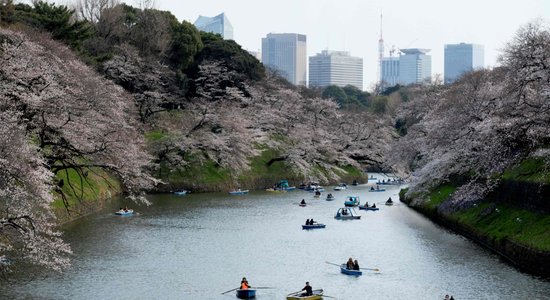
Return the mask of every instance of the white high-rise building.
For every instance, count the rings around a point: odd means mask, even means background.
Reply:
[[[427,49],[410,48],[412,49],[399,49],[402,53],[399,58],[399,84],[403,85],[416,84],[421,84],[431,80],[431,56],[426,54],[431,50]]]
[[[459,77],[466,72],[485,67],[484,66],[484,48],[482,45],[461,43],[459,44],[446,44],[444,47],[444,82],[447,84],[454,82]]]
[[[219,34],[226,40],[233,40],[233,28],[227,17],[222,13],[214,17],[199,16],[195,22],[194,26],[201,31],[214,33]]]
[[[324,87],[331,85],[343,86],[350,85],[354,86],[361,90],[363,87],[363,60],[362,58],[350,56],[350,52],[340,51],[331,51],[325,50],[316,55],[309,57],[309,86]]]
[[[381,61],[381,84],[383,88],[392,87],[399,83],[399,57],[384,57]]]
[[[274,33],[270,33],[264,38],[262,38],[262,62],[265,66],[276,69],[285,78],[291,83],[295,85],[306,85],[307,67],[307,47],[306,35],[291,33],[282,33],[278,34]]]

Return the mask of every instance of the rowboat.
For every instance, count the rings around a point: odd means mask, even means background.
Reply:
[[[312,293],[314,295],[306,296],[302,296],[303,292],[302,291],[294,293],[288,294],[286,298],[288,300],[317,300],[322,299],[323,291],[323,289],[315,289],[317,290],[313,290]]]
[[[380,209],[377,207],[371,207],[359,206],[359,209],[361,210],[376,211]]]
[[[308,204],[305,203],[300,203],[299,206],[304,207]]]
[[[135,212],[131,209],[127,209],[129,210],[120,210],[116,212],[115,211],[115,215],[120,215],[124,216],[127,215],[131,215]]]
[[[311,229],[315,229],[324,228],[327,226],[324,224],[316,223],[318,224],[308,225],[302,225],[302,229],[304,230]]]
[[[275,190],[285,191],[289,191],[294,190],[297,188],[294,186],[289,186],[288,180],[280,180],[274,187]]]
[[[386,191],[386,189],[382,189],[378,188],[376,189],[369,189],[369,192],[382,192]]]
[[[229,194],[234,195],[239,195],[248,194],[249,190],[245,190],[237,189],[239,190],[230,191]]]
[[[362,271],[360,270],[351,270],[346,268],[346,264],[341,264],[340,267],[341,273],[348,275],[358,276],[362,275]]]
[[[346,201],[344,203],[345,206],[349,207],[358,206],[360,204],[360,200],[358,196],[347,196]]]
[[[359,219],[362,217],[359,215],[357,215],[353,208],[339,208],[334,218],[340,220],[346,220]]]
[[[345,190],[347,189],[347,185],[344,183],[340,183],[338,186],[334,187],[335,192],[336,191],[340,191]]]
[[[296,189],[296,187],[292,186],[290,187],[275,187],[274,190],[279,191],[291,191]]]
[[[327,194],[326,201],[331,201],[335,200],[335,198],[332,194],[329,194],[328,196]]]
[[[393,202],[391,202],[388,201],[384,203],[386,204],[384,205],[391,206],[393,205]]]
[[[173,193],[176,195],[185,195],[189,192],[185,190],[181,191],[177,191]]]
[[[254,289],[237,289],[236,294],[237,298],[242,299],[248,299],[255,298],[256,294],[256,290]]]

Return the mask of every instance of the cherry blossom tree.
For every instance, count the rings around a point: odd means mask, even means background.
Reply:
[[[396,168],[405,171],[411,167],[416,178],[410,189],[410,193],[422,192],[449,181],[460,186],[447,203],[439,208],[446,211],[467,207],[476,201],[482,199],[498,185],[499,177],[493,175],[502,173],[505,169],[532,155],[537,155],[550,138],[550,131],[547,124],[550,117],[550,78],[548,70],[550,63],[550,36],[548,28],[540,23],[532,23],[521,28],[512,42],[507,45],[501,59],[501,66],[492,70],[482,70],[467,74],[453,84],[445,87],[419,87],[413,92],[411,101],[402,106],[399,117],[404,120],[408,120],[408,134],[396,143],[395,154],[392,158],[397,162]],[[457,176],[463,179],[456,180]]]
[[[146,172],[151,158],[145,151],[135,107],[132,100],[121,88],[102,78],[78,60],[68,48],[52,40],[46,35],[30,31],[25,33],[0,28],[0,80],[1,134],[0,178],[1,219],[0,232],[0,256],[11,258],[24,257],[29,261],[57,269],[67,266],[66,254],[71,251],[59,238],[59,234],[52,229],[56,222],[50,208],[54,193],[63,193],[53,181],[53,175],[72,169],[85,181],[87,173],[99,168],[116,175],[131,195],[139,195],[142,190],[152,188],[156,181]]]

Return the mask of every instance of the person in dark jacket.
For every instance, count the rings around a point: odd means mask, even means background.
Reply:
[[[303,296],[309,296],[313,295],[313,290],[309,283],[310,282],[306,282],[306,284],[304,288],[301,290],[306,292],[301,295]]]
[[[347,262],[346,265],[346,269],[351,270],[355,269],[354,268],[354,263],[352,258],[350,257]]]
[[[353,269],[354,270],[360,270],[360,267],[357,260],[354,260]]]

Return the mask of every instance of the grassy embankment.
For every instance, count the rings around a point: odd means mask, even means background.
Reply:
[[[122,193],[122,188],[120,182],[113,176],[104,171],[98,169],[87,172],[86,176],[81,177],[75,169],[68,169],[57,174],[56,179],[58,182],[63,179],[63,185],[62,189],[65,199],[58,193],[54,193],[55,199],[53,203],[54,212],[61,222],[65,222],[74,219],[103,207],[105,200]]]
[[[477,232],[490,238],[496,242],[507,239],[539,251],[550,251],[550,215],[520,208],[508,203],[498,203],[487,201],[478,204],[472,208],[460,211],[447,216],[453,221],[473,229]],[[522,163],[500,175],[504,184],[508,181],[544,184],[550,184],[550,173],[545,170],[543,161],[539,159],[526,159]],[[435,214],[438,206],[446,200],[457,188],[451,184],[446,184],[433,190],[426,201],[418,208],[428,214]],[[402,190],[400,194],[404,196],[405,191]],[[519,198],[517,202],[522,202]]]
[[[239,187],[245,189],[260,189],[272,186],[280,180],[283,179],[289,180],[290,184],[299,184],[307,179],[292,171],[290,166],[283,160],[272,160],[279,157],[281,153],[275,149],[268,148],[263,145],[257,145],[257,149],[261,150],[260,155],[250,158],[250,169],[245,171],[238,175],[233,174],[230,170],[217,166],[213,161],[202,159],[193,155],[186,157],[188,164],[185,168],[169,169],[165,164],[161,164],[161,167],[157,176],[167,184],[159,189],[161,191],[169,191],[183,188],[200,191],[225,191]],[[362,175],[361,171],[352,166],[343,166],[338,173],[343,179],[347,180],[348,178],[359,179]],[[148,142],[157,142],[164,138],[163,133],[156,131],[145,134]],[[326,172],[320,168],[315,169],[320,174]]]

